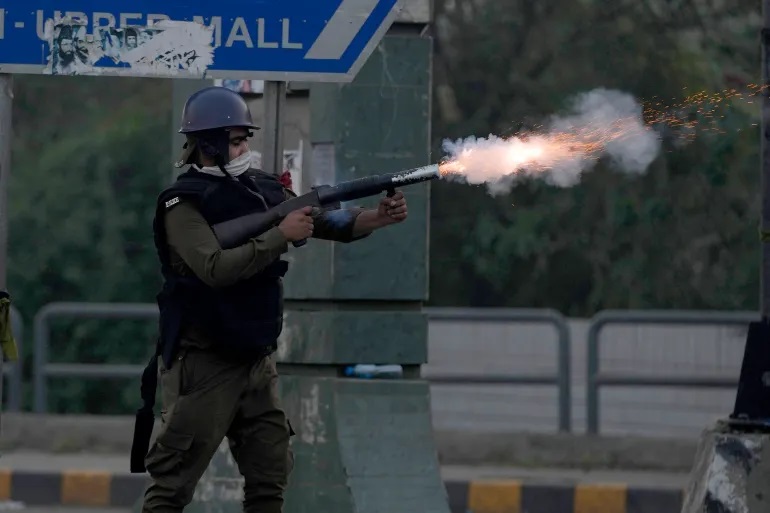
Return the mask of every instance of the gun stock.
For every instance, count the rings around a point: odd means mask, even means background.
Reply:
[[[438,164],[394,173],[370,176],[341,183],[335,186],[324,185],[316,188],[310,192],[284,202],[264,212],[251,214],[216,224],[212,228],[223,249],[234,248],[278,225],[289,213],[307,206],[322,208],[332,207],[344,201],[349,201],[377,195],[386,190],[390,197],[394,192],[396,187],[410,185],[438,178],[440,174]],[[296,248],[304,245],[307,241],[297,241],[293,243]]]

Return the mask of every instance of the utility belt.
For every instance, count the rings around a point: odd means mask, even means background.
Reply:
[[[249,352],[249,359],[244,357],[227,349],[222,349],[216,346],[202,347],[196,345],[181,344],[176,353],[184,355],[194,353],[200,353],[209,354],[219,359],[232,363],[248,365],[258,364],[261,360],[274,354],[277,350],[277,343],[272,344],[257,346]],[[158,364],[158,353],[151,358],[156,359],[148,364]]]

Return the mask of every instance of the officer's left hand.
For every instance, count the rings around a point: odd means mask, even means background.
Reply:
[[[395,195],[391,197],[383,197],[380,201],[378,208],[378,217],[383,220],[386,224],[398,223],[404,221],[408,215],[406,200],[402,192],[396,191]]]

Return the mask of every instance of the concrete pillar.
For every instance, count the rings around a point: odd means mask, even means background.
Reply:
[[[731,428],[727,421],[718,421],[715,426],[705,431],[701,437],[682,508],[682,513],[765,513],[770,511],[770,495],[768,491],[770,480],[770,437],[767,433],[746,431],[735,427]]]
[[[352,512],[449,512],[433,439],[428,383],[420,379],[420,365],[427,362],[427,319],[420,309],[428,296],[428,238],[429,184],[405,188],[410,210],[408,222],[374,233],[369,239],[347,245],[314,241],[301,251],[292,252],[290,273],[286,280],[286,296],[290,305],[280,349],[283,403],[297,433],[293,443],[295,466],[285,512],[306,513],[319,511]],[[421,36],[420,24],[394,26],[350,85],[312,84],[310,92],[311,185],[344,181],[382,172],[392,172],[430,163],[431,64],[431,40]],[[357,363],[394,363],[403,365],[406,379],[390,381],[359,380],[341,377],[343,366]],[[358,203],[373,207],[379,197]]]

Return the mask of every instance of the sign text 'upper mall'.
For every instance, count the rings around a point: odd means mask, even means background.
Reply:
[[[229,26],[223,24],[223,16],[214,16],[206,19],[202,16],[193,16],[191,20],[214,28],[214,47],[220,47],[224,43],[224,47],[241,46],[245,48],[286,49],[303,50],[303,43],[292,40],[291,20],[287,18],[269,21],[265,18],[249,19],[238,17],[226,20]],[[45,39],[45,23],[49,18],[57,21],[63,18],[69,18],[87,27],[89,36],[98,35],[100,28],[113,27],[121,28],[131,26],[150,26],[158,21],[171,19],[167,15],[160,13],[150,13],[146,14],[130,12],[122,13],[97,12],[89,13],[66,11],[55,11],[48,13],[40,9],[35,12],[35,19],[37,35],[40,39]],[[15,21],[10,27],[6,26],[6,9],[0,7],[0,39],[4,39],[6,34],[10,30],[27,28],[23,21]]]

